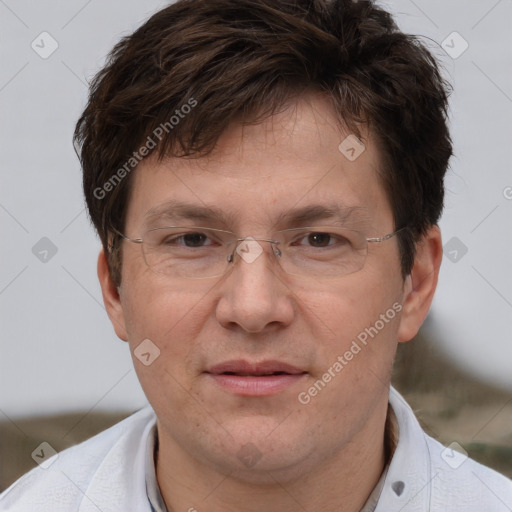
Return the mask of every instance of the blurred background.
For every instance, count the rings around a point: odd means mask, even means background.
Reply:
[[[58,451],[101,430],[147,404],[138,383],[127,346],[116,338],[104,309],[96,273],[96,259],[100,244],[87,218],[82,192],[80,167],[72,145],[72,131],[87,99],[87,83],[100,68],[113,45],[169,2],[150,0],[76,0],[58,1],[0,0],[0,141],[1,155],[0,224],[2,234],[0,276],[0,307],[2,326],[0,345],[0,491],[35,464],[30,454],[44,440]],[[508,0],[394,0],[381,3],[394,13],[402,31],[419,35],[441,61],[446,78],[455,86],[450,103],[455,154],[446,182],[446,207],[441,223],[445,252],[438,291],[428,318],[416,340],[400,347],[394,377],[395,386],[406,396],[427,431],[446,445],[456,440],[471,456],[512,476],[512,174],[511,170],[512,96],[512,2]]]

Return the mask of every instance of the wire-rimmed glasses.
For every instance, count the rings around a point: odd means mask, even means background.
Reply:
[[[271,244],[273,254],[284,272],[291,275],[319,278],[330,277],[339,277],[359,271],[363,268],[367,257],[369,243],[380,243],[390,239],[406,227],[401,228],[393,232],[378,238],[368,238],[359,231],[336,226],[322,226],[294,228],[276,231],[271,238],[238,237],[234,232],[219,229],[195,226],[169,226],[149,229],[139,238],[130,238],[118,232],[124,240],[141,245],[144,261],[152,271],[175,278],[200,279],[219,277],[225,274],[234,265],[236,254],[247,263],[253,263],[264,251],[259,242],[267,242]]]

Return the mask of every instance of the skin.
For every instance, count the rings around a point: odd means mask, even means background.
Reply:
[[[269,244],[261,242],[264,253],[250,265],[238,258],[229,273],[220,278],[200,280],[173,280],[149,270],[138,245],[125,242],[123,249],[122,283],[117,289],[110,278],[104,253],[99,254],[98,273],[107,310],[118,337],[129,342],[131,353],[147,337],[160,348],[160,356],[148,367],[133,357],[139,380],[158,418],[159,451],[156,468],[160,489],[169,510],[252,511],[341,510],[355,512],[361,509],[379,478],[384,466],[383,440],[392,365],[398,343],[413,339],[428,312],[437,282],[442,253],[441,232],[434,225],[419,244],[413,269],[404,281],[401,276],[396,236],[383,243],[370,244],[364,269],[352,274],[325,280],[301,278],[283,273],[273,259]],[[352,163],[337,148],[346,135],[337,127],[331,107],[323,98],[313,96],[303,98],[261,124],[250,126],[232,125],[221,137],[215,151],[205,158],[157,160],[152,156],[143,161],[135,172],[125,231],[128,237],[142,236],[146,211],[171,199],[220,207],[230,218],[228,226],[214,221],[210,226],[230,230],[242,236],[270,237],[278,213],[309,204],[338,202],[365,208],[353,223],[369,237],[380,237],[395,230],[391,208],[377,173],[380,155],[371,136],[365,137],[366,150]],[[272,397],[238,397],[216,386],[204,372],[210,366],[231,359],[245,359],[249,361],[280,360],[299,367],[308,373],[296,383]],[[360,332],[373,324],[397,301],[403,308],[307,406],[297,400],[298,393],[308,390],[349,347]],[[256,447],[261,458],[253,467],[246,467],[236,454],[249,442]]]

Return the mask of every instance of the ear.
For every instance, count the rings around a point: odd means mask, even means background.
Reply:
[[[97,272],[102,292],[103,299],[107,313],[111,321],[117,335],[122,341],[128,341],[124,314],[118,289],[112,280],[108,267],[107,259],[103,248],[99,252],[97,267]]]
[[[403,342],[409,341],[415,336],[426,317],[430,308],[437,285],[439,272],[443,254],[441,234],[438,226],[432,226],[418,243],[413,267],[404,284],[404,303],[398,331],[398,341]]]

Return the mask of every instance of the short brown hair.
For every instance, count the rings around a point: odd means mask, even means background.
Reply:
[[[114,230],[123,232],[132,171],[142,156],[157,150],[158,157],[207,154],[231,122],[258,122],[276,113],[292,99],[308,92],[318,92],[329,98],[342,124],[360,137],[359,125],[365,124],[377,138],[382,158],[381,176],[392,207],[396,227],[409,226],[399,236],[402,276],[409,274],[414,260],[416,241],[433,225],[437,224],[443,207],[444,179],[452,149],[447,123],[447,104],[450,87],[441,76],[438,64],[428,49],[416,37],[400,32],[390,14],[369,0],[179,0],[155,14],[131,35],[122,39],[112,50],[105,66],[92,81],[88,103],[76,126],[74,137],[83,169],[83,186],[90,216],[108,256],[110,272],[115,283],[120,284],[121,255]]]

